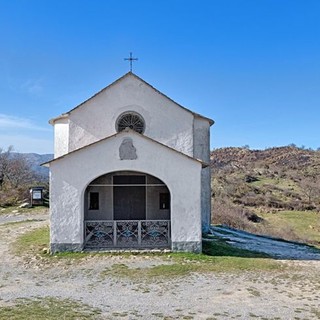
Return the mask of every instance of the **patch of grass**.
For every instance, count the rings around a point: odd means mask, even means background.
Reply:
[[[258,252],[238,248],[227,243],[222,239],[217,238],[212,236],[210,239],[214,239],[214,241],[208,241],[204,240],[203,243],[203,252],[208,255],[213,256],[226,256],[232,257],[255,258],[270,258],[270,256],[266,254]]]
[[[163,258],[164,264],[141,269],[135,268],[130,268],[124,264],[115,264],[111,267],[101,272],[102,277],[110,276],[123,277],[127,277],[135,279],[141,279],[184,276],[193,272],[198,272],[202,273],[211,272],[224,272],[242,270],[252,271],[265,270],[278,270],[283,268],[283,265],[272,259],[267,259],[267,255],[233,247],[222,241],[203,241],[203,254],[183,253],[139,253],[139,256],[155,256]],[[131,257],[131,253],[115,253],[67,252],[51,255],[42,253],[42,249],[48,246],[49,238],[49,227],[43,227],[32,230],[20,236],[12,246],[16,254],[28,256],[41,255],[45,258],[48,263],[53,263],[58,260],[65,261],[66,265],[77,259],[87,259],[91,257],[103,257],[115,255],[120,255],[124,257]]]
[[[259,179],[260,180],[249,183],[254,186],[261,187],[265,186],[270,187],[275,186],[282,189],[290,189],[295,191],[299,191],[299,189],[297,185],[292,180],[288,179],[281,178],[275,177],[276,178],[263,177],[259,177]]]
[[[261,186],[273,184],[276,184],[277,181],[275,179],[264,177],[259,177],[259,180],[255,181],[250,183],[251,185],[260,187]]]
[[[50,231],[48,225],[40,228],[34,229],[27,232],[18,237],[15,242],[12,243],[12,249],[14,253],[18,255],[31,256],[40,255],[48,260],[54,260],[51,258],[60,259],[70,260],[83,259],[95,255],[99,255],[100,253],[73,252],[64,252],[58,253],[51,255],[47,253],[43,253],[43,248],[49,248],[49,237]],[[17,224],[22,224],[27,221],[17,222]]]
[[[274,213],[265,213],[259,214],[267,223],[266,227],[268,231],[273,232],[281,236],[281,229],[285,226],[293,231],[294,235],[294,238],[289,238],[284,234],[284,238],[287,240],[300,241],[315,245],[320,246],[320,214],[315,212],[309,211],[281,211]]]
[[[250,271],[263,270],[279,270],[283,268],[283,265],[272,259],[269,259],[268,255],[234,247],[221,240],[217,241],[209,241],[203,240],[203,254],[183,253],[172,253],[172,259],[180,265],[188,264],[194,266],[196,271],[198,270],[202,272],[213,271],[218,272],[244,270]]]
[[[284,265],[272,259],[255,258],[251,257],[231,256],[211,256],[207,254],[177,253],[173,253],[169,255],[162,254],[168,263],[147,268],[129,268],[125,263],[121,264],[115,264],[110,268],[105,269],[101,273],[101,277],[103,278],[111,276],[120,278],[125,277],[135,280],[146,279],[183,277],[191,273],[226,272],[247,271],[275,271],[285,269]],[[206,251],[210,251],[211,242],[206,244]],[[242,255],[249,254],[245,251]],[[232,249],[228,248],[229,252],[232,252]],[[239,253],[240,248],[235,251]]]
[[[179,277],[184,276],[192,272],[202,272],[198,266],[192,263],[184,263],[182,264],[173,262],[172,264],[165,264],[142,269],[138,268],[130,268],[124,264],[115,264],[110,268],[108,268],[101,272],[101,277],[103,278],[111,276],[119,278],[129,278],[133,280],[144,280],[158,278],[168,278]]]
[[[182,253],[180,257],[177,253],[177,256],[173,256],[173,260],[175,263],[171,265],[162,265],[150,268],[149,276],[160,276],[165,272],[166,276],[179,275],[184,275],[188,273],[195,272],[203,273],[212,272],[248,271],[256,271],[261,270],[270,271],[279,270],[283,268],[278,262],[270,259],[262,259],[256,258],[256,259],[236,257],[210,257],[203,254],[199,255],[195,255],[199,258],[194,257],[188,258]]]
[[[86,319],[90,320],[102,318],[98,316],[102,313],[100,310],[78,302],[71,300],[48,297],[46,298],[39,298],[30,300],[28,299],[17,300],[15,305],[4,307],[0,307],[0,320],[5,320],[9,319],[14,320],[22,320],[26,319],[41,320],[49,320],[64,319],[77,320]]]
[[[13,250],[16,254],[20,255],[25,254],[32,255],[41,253],[43,248],[48,248],[49,242],[49,228],[50,227],[47,226],[39,228],[27,232],[18,237],[16,241],[12,244]]]

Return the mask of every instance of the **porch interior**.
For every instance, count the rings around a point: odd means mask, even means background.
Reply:
[[[98,249],[105,248],[169,248],[171,243],[170,236],[170,193],[166,185],[159,179],[153,176],[142,173],[127,171],[122,171],[103,175],[92,181],[88,186],[85,192],[84,201],[85,248],[94,248]]]

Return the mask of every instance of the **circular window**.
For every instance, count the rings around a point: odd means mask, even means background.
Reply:
[[[139,133],[143,133],[145,129],[145,124],[144,120],[141,115],[138,114],[134,112],[127,112],[121,115],[120,115],[116,123],[116,128],[117,132],[120,132],[127,128],[129,128]]]

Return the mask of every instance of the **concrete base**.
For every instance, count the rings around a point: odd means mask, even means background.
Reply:
[[[184,242],[183,241],[179,242],[173,242],[171,247],[171,251],[176,252],[183,252],[202,253],[202,243],[195,241],[188,241]],[[80,252],[84,250],[83,245],[78,243],[73,244],[71,243],[50,243],[50,251],[52,254],[60,252]],[[109,249],[103,248],[87,248],[86,251],[111,251],[115,252],[115,251],[119,252],[132,251],[146,251],[152,251],[156,250],[151,248],[150,249],[146,248],[134,248],[130,249],[126,248],[107,248]],[[156,249],[159,251],[170,251],[169,247],[162,249]]]
[[[172,249],[170,249],[174,252],[184,252],[201,253],[202,251],[202,244],[201,242],[193,241],[190,241],[186,242],[173,242],[172,245]],[[59,243],[51,243],[50,246],[50,251],[52,254],[60,252],[78,252],[83,251],[83,245],[81,244]],[[115,249],[111,251],[117,251],[122,252],[128,251],[128,249],[114,248]],[[152,249],[147,249],[143,248],[145,249],[139,249],[143,252],[144,251],[155,251]],[[91,249],[89,250],[100,251],[98,250],[104,251],[104,249],[98,248],[96,249]],[[140,250],[135,248],[134,248],[131,250]],[[164,251],[168,250],[169,249],[164,249]]]
[[[79,252],[83,250],[83,248],[82,244],[77,244],[79,243],[74,244],[70,243],[51,243],[50,246],[50,252],[53,254],[59,252]]]
[[[172,251],[177,252],[186,252],[201,253],[202,251],[202,242],[193,241],[189,241],[187,242],[172,242]]]

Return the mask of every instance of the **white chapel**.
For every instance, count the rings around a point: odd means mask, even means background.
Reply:
[[[50,169],[50,244],[52,252],[63,251],[130,249],[169,249],[173,251],[201,252],[202,233],[207,231],[211,221],[210,152],[210,127],[214,122],[210,119],[193,112],[178,104],[133,73],[129,72],[96,94],[73,109],[49,121],[54,127],[54,159],[46,164]]]

